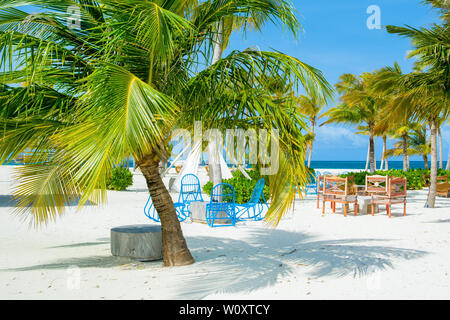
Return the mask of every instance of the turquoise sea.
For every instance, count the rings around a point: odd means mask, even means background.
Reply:
[[[311,167],[315,169],[365,169],[366,165],[366,161],[311,161]],[[389,161],[389,169],[403,169],[403,161]],[[424,169],[424,161],[410,161],[410,169]],[[377,160],[377,168],[380,168],[381,162]],[[442,166],[445,168],[447,163],[448,162],[444,161]],[[431,165],[429,162],[429,166]]]
[[[315,169],[365,169],[366,163],[365,161],[311,161],[311,167]],[[389,169],[403,169],[403,161],[389,161]],[[424,169],[424,161],[410,161],[410,167],[413,169]],[[22,163],[10,162],[5,165],[17,165]],[[133,167],[133,160],[130,160],[129,167]],[[380,168],[380,163],[381,162],[377,161],[377,168]],[[447,163],[445,160],[443,166],[445,168]]]

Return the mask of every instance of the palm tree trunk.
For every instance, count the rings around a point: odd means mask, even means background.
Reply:
[[[313,141],[312,139],[309,147],[308,164],[308,168],[310,168],[312,155],[313,146],[314,138],[315,123],[313,120],[312,125],[312,131]]]
[[[164,266],[180,266],[192,264],[194,260],[187,246],[176,212],[172,199],[163,182],[159,173],[159,159],[155,154],[151,154],[144,157],[138,161],[138,165],[142,173],[146,180],[147,186],[151,196],[153,204],[161,220],[163,253]]]
[[[409,168],[408,163],[408,152],[407,154],[408,148],[408,136],[407,134],[403,134],[402,136],[403,144],[403,171],[407,172]]]
[[[213,143],[209,149],[208,156],[210,181],[213,182],[213,186],[222,183],[222,173],[220,161],[220,158],[210,154],[212,152],[221,152],[221,150],[216,150],[218,146],[215,141],[210,141],[210,144]],[[223,50],[223,20],[218,23],[218,28],[217,33],[214,40],[214,50],[213,54],[212,65],[218,62],[222,58]]]
[[[365,171],[368,171],[369,167],[370,153],[370,140],[369,143],[367,154],[366,161]]]
[[[383,170],[384,166],[385,162],[386,163],[386,167],[385,170],[387,170],[387,159],[385,159],[385,157],[387,146],[387,138],[384,134],[383,137],[383,148],[381,160],[380,170]]]
[[[428,156],[427,154],[423,154],[424,166],[424,168],[425,170],[429,170],[428,160]]]
[[[376,170],[376,163],[375,150],[375,146],[374,135],[372,131],[371,130],[370,137],[370,144],[369,142],[370,149],[370,153],[369,151],[370,157],[370,173],[374,173]]]
[[[439,126],[438,130],[439,140],[439,168],[442,169],[443,167],[443,153],[442,155],[443,149],[443,145],[442,138],[441,129]]]
[[[450,170],[450,150],[449,148],[448,158],[446,168],[446,170]]]
[[[388,156],[386,156],[385,159],[385,169],[386,171],[390,169],[389,168]],[[383,138],[385,146],[385,150],[387,150],[387,136],[386,136]]]
[[[431,161],[430,184],[428,196],[426,205],[430,208],[434,208],[435,204],[437,184],[437,132],[436,119],[430,120],[431,136]]]

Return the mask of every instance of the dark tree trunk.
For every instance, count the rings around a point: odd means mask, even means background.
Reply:
[[[424,164],[424,168],[425,170],[429,170],[428,157],[428,155],[426,154],[423,155]]]
[[[159,158],[155,155],[146,155],[138,162],[138,166],[146,180],[147,186],[151,196],[153,204],[158,214],[161,221],[162,234],[163,256],[165,266],[180,266],[192,264],[194,260],[188,248],[182,232],[181,226],[177,216],[173,201],[162,180],[159,171]]]

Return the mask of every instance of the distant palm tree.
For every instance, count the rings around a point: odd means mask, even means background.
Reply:
[[[308,168],[311,166],[311,161],[313,148],[313,144],[315,139],[315,129],[317,122],[320,117],[320,113],[324,106],[324,102],[319,100],[317,97],[313,97],[302,95],[297,98],[297,103],[301,113],[308,117],[311,124],[311,138],[308,147],[309,148],[307,164]]]
[[[307,177],[304,161],[306,144],[303,132],[308,127],[297,114],[295,104],[287,97],[274,99],[267,84],[267,79],[284,73],[292,85],[323,98],[333,91],[320,71],[294,58],[281,53],[256,50],[234,51],[205,68],[203,63],[212,59],[217,23],[238,15],[242,21],[272,21],[280,24],[296,36],[300,26],[290,3],[282,0],[264,1],[224,0],[198,2],[181,0],[165,1],[99,0],[35,0],[30,1],[4,1],[0,7],[0,50],[1,76],[0,98],[1,112],[0,161],[6,161],[29,149],[32,153],[31,162],[18,170],[19,185],[15,190],[19,212],[27,215],[36,224],[45,223],[64,213],[65,204],[78,199],[80,208],[89,201],[98,204],[106,201],[106,181],[114,166],[130,156],[134,158],[145,179],[154,205],[161,220],[164,264],[172,266],[194,263],[185,241],[172,199],[160,176],[159,162],[167,158],[172,131],[180,128],[193,130],[194,120],[202,120],[205,128],[255,128],[266,129],[279,128],[280,170],[268,179],[273,198],[266,220],[276,224],[289,207],[295,195],[294,183],[305,184]],[[74,6],[81,12],[81,29],[67,25],[68,9]],[[42,8],[41,13],[29,14],[21,5],[28,5]]]
[[[435,205],[437,182],[437,140],[438,122],[440,118],[448,119],[450,111],[450,35],[449,30],[450,24],[447,1],[437,0],[425,1],[441,11],[442,24],[434,24],[428,28],[422,28],[387,26],[387,32],[411,38],[414,49],[408,55],[417,59],[415,70],[420,70],[404,76],[397,82],[397,88],[403,92],[397,102],[395,109],[399,112],[407,110],[417,119],[429,122],[431,133],[431,164],[430,187],[426,205],[432,209]]]
[[[420,123],[415,123],[410,125],[411,128],[409,133],[407,135],[408,142],[407,143],[407,155],[410,156],[415,155],[419,155],[423,157],[424,165],[425,170],[429,170],[428,157],[431,151],[431,146],[430,142],[427,138],[427,127]],[[404,143],[403,136],[399,136],[403,138],[394,144],[395,148],[387,150],[386,154],[389,156],[399,156],[404,154]]]
[[[329,118],[322,125],[330,123],[344,123],[358,126],[361,132],[366,132],[369,136],[369,153],[370,171],[372,174],[376,170],[375,147],[375,127],[378,122],[381,99],[371,94],[368,89],[368,80],[370,75],[366,73],[358,77],[351,74],[345,74],[340,77],[340,82],[335,85],[337,91],[341,94],[341,99],[342,103],[336,107],[330,109],[321,116]]]

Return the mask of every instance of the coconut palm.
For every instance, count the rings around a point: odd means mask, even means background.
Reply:
[[[366,132],[369,137],[369,152],[370,172],[372,173],[376,171],[375,148],[375,129],[379,116],[379,112],[381,100],[369,92],[368,86],[370,74],[366,73],[360,76],[356,76],[351,74],[345,74],[340,77],[340,82],[335,85],[338,92],[343,95],[341,97],[342,103],[336,107],[330,109],[321,116],[329,118],[322,125],[329,123],[344,123],[353,125],[357,125],[361,133]]]
[[[402,91],[402,95],[398,99],[395,108],[400,113],[407,110],[417,119],[426,121],[430,124],[431,136],[431,168],[430,187],[426,206],[433,208],[435,204],[437,180],[437,140],[438,122],[440,118],[448,119],[450,108],[450,42],[448,4],[441,0],[428,0],[426,2],[441,10],[442,24],[434,24],[428,28],[423,28],[387,26],[387,32],[410,38],[414,48],[408,55],[417,59],[416,70],[421,70],[401,77],[397,83],[397,87]]]
[[[311,97],[303,95],[299,96],[297,101],[299,108],[300,113],[307,116],[309,121],[310,121],[311,127],[310,140],[308,148],[309,149],[308,154],[307,166],[310,168],[312,155],[314,139],[315,139],[315,129],[318,120],[320,116],[320,113],[324,106],[324,102],[317,99],[317,97]]]
[[[244,25],[246,20],[259,23],[273,21],[283,25],[296,35],[298,24],[290,4],[282,0],[264,1],[159,1],[104,0],[100,1],[76,0],[60,0],[0,1],[1,82],[1,122],[3,130],[0,142],[0,161],[6,161],[27,150],[31,153],[31,161],[17,171],[19,184],[15,191],[17,210],[35,224],[47,223],[63,213],[66,203],[77,200],[80,208],[88,202],[100,204],[106,201],[106,180],[115,165],[132,155],[146,180],[154,205],[161,219],[164,265],[188,265],[194,261],[183,235],[171,197],[163,183],[159,171],[159,161],[167,158],[172,131],[178,128],[192,129],[195,120],[202,120],[205,128],[280,128],[280,171],[268,179],[273,197],[267,220],[276,224],[289,207],[295,193],[290,183],[306,183],[306,173],[304,165],[305,144],[303,131],[306,126],[302,118],[296,115],[294,103],[287,96],[275,100],[268,89],[267,79],[284,73],[292,85],[324,99],[332,90],[320,72],[296,59],[281,53],[255,50],[234,51],[204,69],[204,62],[212,58],[217,23],[238,15]],[[67,25],[67,10],[75,6],[81,13],[81,29]],[[40,12],[31,15],[19,6],[28,4],[40,7]]]
[[[418,155],[423,157],[424,163],[424,169],[429,170],[428,157],[431,151],[431,147],[430,142],[427,138],[427,128],[424,124],[418,123],[409,124],[411,128],[407,136],[407,151],[406,149],[407,156]],[[400,156],[404,154],[404,147],[405,143],[402,134],[398,135],[393,135],[393,138],[399,138],[401,139],[394,144],[395,148],[387,150],[386,154],[389,156]]]

